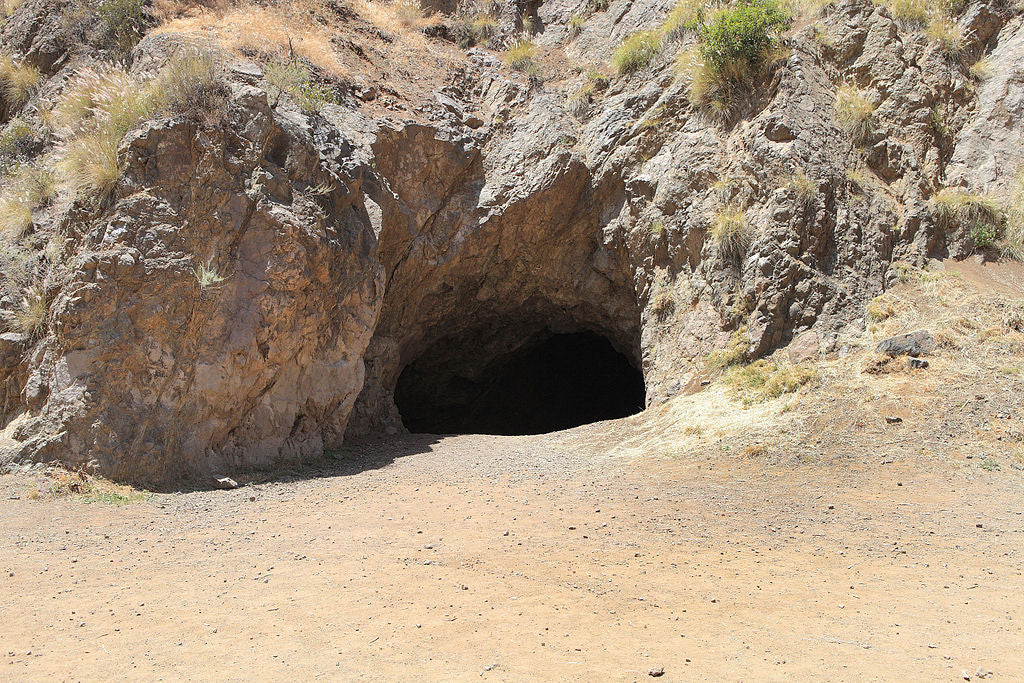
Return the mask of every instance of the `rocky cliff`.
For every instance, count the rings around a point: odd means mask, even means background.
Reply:
[[[893,263],[1014,252],[1024,107],[1024,17],[1019,7],[995,0],[955,3],[926,27],[899,7],[863,0],[792,4],[771,55],[719,97],[701,100],[690,68],[708,34],[669,23],[697,3],[616,0],[609,5],[574,1],[426,7],[438,14],[396,28],[340,6],[314,10],[337,55],[335,72],[303,47],[317,44],[309,34],[276,51],[226,38],[227,14],[195,27],[196,10],[163,23],[144,5],[135,46],[121,51],[94,47],[112,31],[101,13],[72,28],[67,2],[23,0],[5,21],[0,36],[7,71],[0,142],[7,192],[22,191],[26,169],[56,169],[58,187],[12,229],[5,219],[3,374],[4,457],[92,463],[108,476],[154,484],[317,456],[349,438],[404,429],[393,395],[403,369],[420,360],[442,387],[479,383],[499,359],[555,333],[595,332],[642,369],[648,405],[697,389],[725,354],[745,361],[772,354],[799,335],[819,353],[841,352],[843,332],[864,325],[864,304],[897,278]],[[116,174],[100,192],[74,185],[72,153],[87,123],[68,123],[69,93],[82,98],[84,73],[125,89],[185,83],[185,91],[136,115],[116,139]],[[623,65],[621,45],[639,36],[658,41],[640,63]],[[93,87],[83,120],[123,116]],[[194,67],[209,62],[216,88]],[[9,146],[14,125],[30,129]],[[15,87],[27,69],[38,82]]]

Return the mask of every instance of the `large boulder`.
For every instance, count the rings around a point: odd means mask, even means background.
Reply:
[[[125,170],[114,205],[82,234],[72,277],[52,305],[52,333],[36,348],[25,392],[30,417],[14,433],[24,454],[74,463],[93,459],[105,475],[150,484],[309,457],[340,444],[351,407],[363,381],[363,355],[382,296],[382,273],[372,256],[375,236],[361,198],[362,165],[351,158],[351,148],[334,133],[315,147],[308,118],[272,112],[261,89],[239,86],[227,126],[212,129],[176,119],[152,122],[123,141],[120,156]]]

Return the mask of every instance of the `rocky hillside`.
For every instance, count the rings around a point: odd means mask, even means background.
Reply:
[[[1008,1],[741,0],[737,3],[606,0],[487,3],[271,2],[249,6],[169,0],[7,0],[0,38],[0,227],[3,233],[3,458],[90,463],[109,477],[153,484],[318,456],[349,438],[404,429],[393,393],[403,370],[416,361],[434,384],[470,400],[500,359],[553,333],[595,332],[642,369],[648,406],[697,390],[725,367],[750,363],[798,340],[804,355],[841,353],[844,334],[865,327],[865,305],[911,268],[934,258],[1024,258],[1024,8]]]

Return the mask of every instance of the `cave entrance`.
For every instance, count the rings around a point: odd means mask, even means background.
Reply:
[[[411,432],[440,434],[469,433],[520,435],[546,433],[604,420],[624,417],[642,411],[645,406],[645,386],[641,372],[603,336],[592,332],[557,334],[546,332],[483,363],[468,340],[444,340],[437,343],[405,368],[398,379],[394,394],[396,404],[406,428]]]

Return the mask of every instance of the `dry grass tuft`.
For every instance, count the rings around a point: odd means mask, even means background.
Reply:
[[[859,145],[865,143],[871,135],[874,129],[874,117],[875,105],[868,96],[867,92],[847,83],[838,88],[835,101],[836,120],[839,128],[849,135],[854,144]]]
[[[708,371],[715,372],[746,363],[748,359],[749,342],[747,336],[747,327],[744,325],[734,331],[725,347],[709,354],[705,362],[705,367]]]
[[[725,381],[741,399],[746,406],[765,402],[796,391],[816,377],[816,369],[806,365],[793,365],[776,361],[760,360],[748,365],[734,367],[725,375]]]
[[[524,37],[515,41],[505,53],[505,58],[510,67],[518,71],[529,71],[533,66],[533,59],[536,52],[536,46]]]
[[[743,209],[733,206],[726,206],[717,211],[712,218],[710,229],[710,235],[717,251],[722,257],[740,258],[746,251],[752,240],[751,228],[748,223]]]
[[[656,31],[644,31],[629,36],[616,48],[612,55],[611,62],[613,68],[617,74],[623,75],[635,72],[647,66],[659,52],[661,48],[661,35]]]
[[[33,66],[16,62],[8,56],[0,56],[0,90],[8,103],[14,107],[19,107],[26,102],[38,86],[41,78],[41,73]]]

